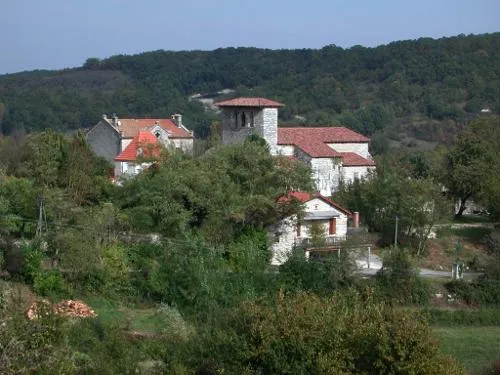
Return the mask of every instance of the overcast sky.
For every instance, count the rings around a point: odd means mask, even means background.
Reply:
[[[318,48],[330,44],[348,47],[355,45],[374,46],[397,40],[484,33],[500,31],[500,0],[266,0],[214,0],[210,1],[184,0],[0,0],[0,74],[37,69],[54,69],[81,66],[88,57],[104,58],[117,54],[131,54],[160,49],[173,50],[212,49],[231,46],[250,46],[270,48]]]

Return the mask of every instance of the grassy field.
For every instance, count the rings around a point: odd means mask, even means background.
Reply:
[[[484,369],[492,365],[494,361],[500,360],[500,326],[486,327],[454,326],[456,327],[434,327],[433,332],[438,339],[441,345],[442,351],[453,356],[463,363],[467,369],[472,374],[481,374]]]

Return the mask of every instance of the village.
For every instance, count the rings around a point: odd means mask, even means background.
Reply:
[[[8,52],[0,62],[0,374],[104,374],[244,375],[347,374],[500,375],[500,64],[497,4],[488,0],[468,4],[358,4],[329,2],[285,3],[147,3],[90,2],[57,4],[14,2],[5,5],[0,30]]]

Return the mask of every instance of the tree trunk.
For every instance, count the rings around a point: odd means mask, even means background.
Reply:
[[[468,195],[460,199],[460,205],[458,210],[455,214],[455,218],[457,219],[462,217],[464,212],[466,208],[466,203],[467,201],[470,197],[470,195]]]

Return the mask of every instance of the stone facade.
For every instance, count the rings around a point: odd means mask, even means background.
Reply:
[[[312,171],[312,177],[320,194],[326,196],[331,196],[333,192],[337,191],[339,188],[340,180],[340,176],[341,162],[336,158],[311,158],[310,164]]]
[[[271,247],[272,255],[271,264],[276,265],[280,265],[286,262],[296,247],[311,238],[310,228],[313,223],[319,224],[327,240],[336,240],[340,241],[345,240],[347,232],[348,220],[348,212],[339,209],[328,202],[321,198],[313,198],[305,202],[303,211],[304,217],[299,223],[296,215],[291,216],[281,221],[272,231],[273,242]],[[334,220],[335,234],[330,234],[331,224],[331,220]]]
[[[120,134],[111,127],[109,125],[105,120],[102,120],[87,133],[87,141],[93,150],[98,156],[102,157],[111,163],[112,163],[114,159],[120,152],[123,148],[121,146],[121,139]]]
[[[277,108],[227,107],[222,109],[222,140],[224,144],[238,143],[242,142],[250,135],[255,134],[265,139],[268,144],[273,155],[277,154],[277,138],[278,112]]]
[[[94,152],[99,156],[103,157],[112,164],[115,158],[124,150],[128,147],[139,131],[146,131],[154,135],[161,144],[166,147],[180,150],[187,154],[192,154],[193,150],[194,136],[182,123],[182,115],[173,115],[171,119],[119,119],[115,116],[108,118],[105,114],[103,117],[87,134],[87,141]],[[122,166],[115,165],[115,172],[121,175]]]

